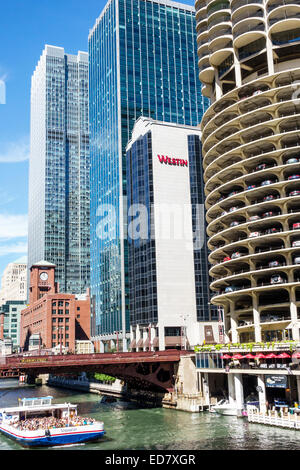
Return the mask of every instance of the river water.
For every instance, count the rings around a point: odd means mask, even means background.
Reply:
[[[94,394],[90,394],[44,386],[19,386],[17,380],[0,380],[0,407],[11,406],[17,406],[18,398],[53,395],[55,403],[62,403],[69,401],[78,405],[78,414],[100,419],[105,423],[106,435],[104,439],[99,442],[60,448],[64,450],[164,450],[300,450],[300,430],[288,430],[249,423],[241,418],[220,416],[208,412],[190,413],[159,408],[118,408],[112,404],[100,404],[101,396]],[[0,434],[0,450],[18,450],[23,449],[13,441]]]

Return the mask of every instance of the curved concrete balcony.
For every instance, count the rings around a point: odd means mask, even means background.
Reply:
[[[291,194],[294,192],[300,191],[300,178],[292,180],[275,181],[277,178],[273,176],[274,178],[265,180],[261,183],[268,183],[264,186],[261,184],[253,189],[247,188],[241,191],[237,191],[237,194],[233,195],[221,200],[219,200],[213,205],[207,205],[207,209],[206,218],[209,225],[212,220],[213,222],[217,219],[225,217],[229,220],[231,214],[238,211],[239,215],[245,216],[246,212],[240,210],[242,209],[246,209],[252,206],[257,205],[263,209],[265,204],[276,206],[280,209],[285,200],[292,197]],[[299,176],[296,173],[295,176]]]
[[[207,208],[219,202],[221,199],[224,200],[230,197],[230,193],[238,188],[240,192],[248,190],[247,188],[251,185],[259,186],[263,180],[271,179],[275,177],[279,180],[288,180],[288,177],[299,172],[300,168],[300,149],[299,156],[294,154],[284,153],[282,154],[277,150],[276,160],[274,154],[272,158],[267,158],[265,162],[260,162],[257,157],[253,157],[247,161],[243,161],[243,166],[240,161],[223,169],[223,168],[208,181],[206,185],[207,187],[212,179],[218,179],[218,183],[213,190],[211,187],[207,193],[206,204]],[[235,177],[234,175],[237,168],[239,171],[239,175]],[[293,162],[294,159],[299,161]]]
[[[235,291],[231,292],[219,292],[212,296],[211,301],[214,304],[218,305],[223,304],[227,302],[232,299],[236,300],[240,297],[246,295],[252,296],[254,294],[259,294],[269,292],[271,293],[272,291],[276,292],[280,289],[288,290],[294,288],[297,283],[293,282],[289,283],[286,283],[279,284],[266,284],[262,286],[257,287],[253,287],[245,285],[237,286],[238,287]],[[272,308],[273,305],[271,299],[269,304],[263,305],[264,308]]]
[[[266,9],[268,14],[279,7],[285,6],[288,5],[292,5],[296,6],[299,5],[297,0],[267,0],[266,5]]]
[[[271,283],[270,279],[271,279],[273,275],[277,275],[279,273],[282,280],[278,285],[286,284],[288,281],[289,273],[292,282],[298,282],[295,280],[297,277],[297,273],[300,273],[300,264],[292,264],[290,265],[280,265],[277,267],[263,267],[259,269],[251,269],[250,267],[242,269],[238,269],[232,273],[226,276],[223,276],[219,279],[217,279],[211,283],[211,290],[217,290],[224,289],[224,287],[234,285],[235,282],[242,280],[243,283],[249,281],[254,289],[256,287],[261,287],[265,285],[269,285]]]
[[[214,69],[206,59],[206,62],[201,64],[201,67],[199,67],[199,79],[204,83],[209,84],[213,82],[215,74],[215,70]]]
[[[231,10],[233,14],[238,10],[241,8],[254,5],[258,5],[259,6],[263,4],[263,0],[232,0],[231,3]]]
[[[257,125],[259,133],[257,135],[253,134],[248,135],[249,139],[243,142],[241,136],[243,129],[218,143],[215,139],[208,143],[203,147],[204,161],[204,177],[206,182],[210,178],[209,171],[213,174],[216,170],[218,166],[222,166],[224,162],[234,155],[237,154],[241,155],[243,159],[260,155],[262,156],[280,149],[288,149],[300,146],[300,139],[298,126],[296,127],[291,126],[286,128],[291,130],[285,130],[286,126],[283,126],[279,129],[281,132],[275,134],[273,130],[267,126],[260,127]]]
[[[286,251],[287,260],[297,257],[299,254],[299,244],[300,236],[293,230],[290,231],[257,237],[255,240],[248,238],[227,244],[217,248],[209,254],[209,262],[213,265],[211,269],[217,274],[216,279],[219,278],[221,270],[227,270],[232,266],[238,266],[244,263],[249,263],[256,259],[264,260],[268,256],[271,254],[275,257]],[[292,246],[295,241],[297,246]]]
[[[207,18],[209,19],[220,12],[230,15],[231,14],[230,3],[228,0],[222,0],[224,1],[217,0],[209,3],[206,8],[207,14]]]
[[[221,64],[232,54],[233,54],[233,50],[231,41],[225,45],[224,46],[224,47],[217,48],[214,52],[211,53],[209,59],[210,63],[213,67],[217,67]]]
[[[299,28],[300,22],[300,5],[294,5],[286,6],[282,5],[271,11],[268,16],[269,35],[279,32]]]
[[[263,5],[261,5],[257,4],[257,5],[250,4],[241,7],[232,14],[232,18],[233,32],[236,28],[236,25],[245,21],[248,21],[249,19],[258,18],[264,18],[264,10]]]
[[[209,274],[216,279],[224,278],[230,273],[238,271],[238,268],[243,268],[250,271],[250,265],[253,264],[258,267],[259,265],[266,266],[275,260],[282,264],[287,266],[290,261],[299,269],[299,265],[293,261],[300,256],[300,248],[291,246],[287,248],[283,245],[283,248],[271,249],[272,248],[276,248],[276,245],[268,247],[266,250],[263,244],[257,252],[251,253],[239,251],[235,251],[232,253],[237,253],[239,257],[235,257],[231,258],[231,250],[224,246],[225,252],[219,254],[217,259],[211,257],[212,264],[214,263],[210,269]],[[297,238],[300,240],[300,233]]]
[[[254,25],[245,24],[242,30],[236,31],[233,35],[233,44],[235,48],[239,48],[244,47],[249,44],[253,42],[262,38],[267,38],[267,34],[265,25],[261,22]]]
[[[227,28],[232,26],[231,15],[229,12],[226,14],[218,12],[217,14],[213,15],[214,16],[208,20],[211,20],[207,22],[208,33],[209,35],[214,33],[215,29],[219,28],[220,26],[224,27],[228,27]]]

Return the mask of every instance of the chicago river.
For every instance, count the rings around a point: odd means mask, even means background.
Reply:
[[[56,403],[70,402],[78,405],[78,410],[81,415],[103,420],[105,424],[106,434],[105,438],[98,442],[61,448],[62,450],[168,450],[300,450],[299,431],[269,427],[250,423],[245,419],[227,416],[220,416],[208,412],[196,413],[190,413],[160,408],[145,408],[101,403],[101,396],[45,386],[19,386],[17,380],[0,380],[0,407],[14,406],[18,403],[18,398],[29,397],[53,396]],[[19,445],[0,434],[0,450],[18,450],[23,449]]]

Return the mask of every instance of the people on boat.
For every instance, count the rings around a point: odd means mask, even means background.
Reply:
[[[95,423],[95,420],[92,418],[86,418],[78,416],[74,416],[71,418],[56,418],[51,416],[51,417],[36,418],[32,418],[19,421],[15,425],[16,428],[23,431],[35,431],[40,429],[45,430],[68,427],[71,426],[78,426],[91,425]]]

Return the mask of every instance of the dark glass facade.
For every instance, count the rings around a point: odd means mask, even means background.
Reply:
[[[124,211],[127,206],[126,146],[130,138],[135,121],[141,116],[149,117],[157,120],[198,126],[208,105],[208,100],[202,97],[200,82],[198,78],[195,12],[191,6],[170,2],[160,2],[140,0],[110,0],[89,35],[90,73],[91,201],[91,291],[93,299],[92,326],[92,336],[104,335],[129,328],[128,245],[123,234],[127,232]]]

